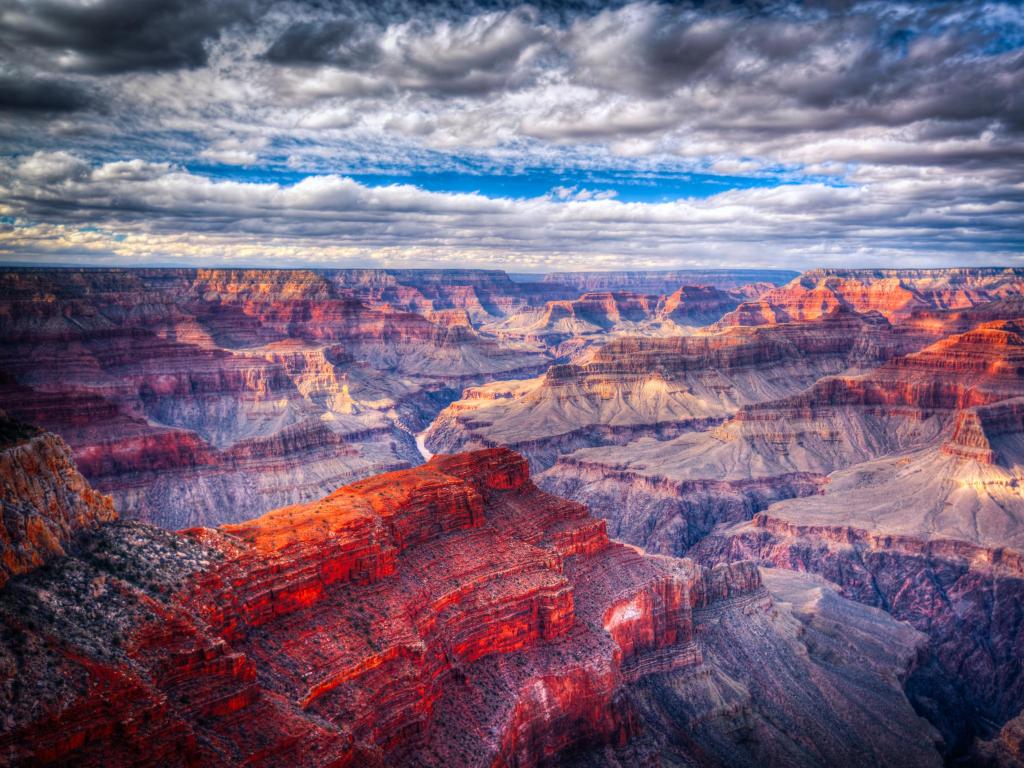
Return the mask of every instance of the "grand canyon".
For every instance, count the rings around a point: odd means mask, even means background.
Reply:
[[[1007,0],[0,0],[0,768],[1024,768],[1024,3]]]
[[[1024,757],[1024,536],[1020,470],[1024,452],[1024,270],[966,269],[665,272],[518,276],[496,271],[7,269],[0,308],[3,502],[0,661],[4,674],[0,760],[10,765],[426,765],[447,766],[630,765],[1017,765]]]

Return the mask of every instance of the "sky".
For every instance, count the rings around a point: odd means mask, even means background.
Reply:
[[[38,264],[366,267],[479,267],[523,271],[736,267],[915,267],[987,264],[1024,265],[1024,2],[548,2],[348,0],[0,0],[0,262]]]

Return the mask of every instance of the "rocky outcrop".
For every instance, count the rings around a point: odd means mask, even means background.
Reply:
[[[878,607],[911,624],[929,637],[932,660],[907,686],[916,707],[941,729],[952,754],[963,753],[975,738],[988,738],[1024,707],[1024,685],[1018,664],[1024,630],[1018,610],[1024,595],[1024,572],[1020,553],[1003,547],[981,546],[953,539],[929,538],[928,532],[896,534],[883,528],[863,528],[847,523],[825,524],[818,519],[804,519],[799,513],[799,502],[785,502],[757,515],[752,522],[724,529],[697,546],[695,553],[706,562],[751,557],[762,563],[788,569],[816,572],[839,586],[847,597]],[[831,501],[833,511],[850,498],[838,493]],[[927,511],[910,510],[910,518]],[[912,499],[909,489],[903,498]]]
[[[990,768],[1019,768],[1024,765],[1024,712],[1005,725],[994,738],[978,742],[967,759],[973,764]]]
[[[720,447],[708,447],[719,454],[731,454],[733,463],[757,464],[766,473],[800,470],[826,473],[883,455],[944,442],[948,451],[988,450],[982,419],[993,437],[1002,430],[1017,430],[1016,398],[1024,394],[1024,340],[1017,320],[985,323],[970,331],[945,338],[920,351],[895,358],[866,374],[823,378],[804,392],[787,398],[743,406],[731,421],[709,436],[710,444],[718,439]]]
[[[746,404],[769,401],[801,391],[823,376],[856,367],[871,367],[918,342],[916,338],[894,335],[890,325],[878,315],[865,316],[839,309],[822,320],[756,328],[732,328],[713,334],[661,338],[625,337],[605,344],[581,364],[552,366],[542,378],[470,389],[438,416],[427,435],[426,444],[432,452],[498,445],[513,447],[528,456],[536,470],[550,466],[559,455],[587,446],[625,443],[647,435],[665,439],[718,423]]]
[[[745,521],[775,501],[819,493],[826,480],[823,475],[809,472],[770,477],[739,479],[717,479],[710,474],[706,477],[683,479],[674,476],[671,467],[645,469],[611,464],[612,460],[621,454],[621,447],[583,450],[560,458],[553,466],[538,477],[538,483],[551,493],[590,505],[606,519],[612,536],[644,547],[653,552],[682,556],[721,523]]]
[[[30,571],[55,557],[65,554],[80,532],[117,517],[110,499],[95,492],[77,471],[67,444],[55,435],[35,432],[0,414],[0,427],[6,440],[0,448],[0,554],[0,588],[14,575]]]
[[[987,405],[963,409],[959,412],[950,437],[941,446],[942,451],[951,455],[971,459],[983,464],[1006,464],[1008,457],[1000,450],[1000,446],[1005,440],[1024,433],[1024,398],[1017,397]]]
[[[694,634],[705,648],[703,665],[687,674],[648,677],[643,685],[626,688],[627,701],[647,727],[622,747],[590,748],[566,763],[573,766],[613,766],[644,764],[654,754],[671,764],[685,754],[693,764],[743,766],[819,764],[854,765],[875,760],[885,763],[897,752],[911,765],[929,759],[939,735],[910,710],[894,710],[886,703],[914,667],[925,643],[924,636],[880,611],[845,600],[826,581],[806,575],[765,570],[761,572],[774,604],[770,614],[758,610],[756,600],[736,596],[723,602],[741,610],[722,610],[722,603],[694,611]],[[864,713],[887,710],[889,719],[864,727]],[[793,740],[764,738],[781,727],[798,736]],[[856,703],[833,691],[859,691]],[[800,676],[810,671],[814,683]],[[813,710],[824,716],[806,717]],[[757,744],[753,750],[739,744]],[[811,661],[810,670],[801,659]]]
[[[29,572],[55,557],[63,556],[79,533],[116,518],[111,500],[92,489],[76,469],[67,446],[58,436],[38,432],[9,419],[0,412],[0,430],[5,438],[0,450],[0,588],[10,577]]]
[[[420,462],[412,436],[466,385],[499,378],[534,375],[546,366],[546,357],[513,342],[484,337],[472,327],[471,315],[477,305],[499,312],[497,295],[506,288],[525,303],[528,290],[500,273],[455,273],[446,284],[441,273],[417,274],[284,270],[23,270],[0,273],[0,409],[63,435],[84,474],[126,514],[171,527],[242,520],[280,505],[312,499],[359,477]],[[401,288],[409,311],[384,302]],[[487,298],[471,303],[465,291]]]
[[[572,298],[581,292],[559,284],[533,281],[512,281],[506,273],[498,270],[450,269],[439,270],[423,269],[409,270],[353,269],[326,271],[331,282],[370,304],[386,304],[424,315],[434,311],[461,310],[476,324],[507,316],[531,306],[542,306],[547,301]]]
[[[753,565],[738,563],[705,569],[685,560],[651,557],[607,539],[604,526],[581,506],[549,495],[532,485],[524,459],[504,449],[435,458],[422,467],[364,480],[313,503],[286,507],[244,524],[172,534],[137,522],[111,523],[83,536],[75,552],[43,570],[19,576],[0,590],[0,665],[11,684],[0,685],[0,760],[14,764],[128,765],[155,762],[168,765],[531,766],[588,756],[588,764],[630,755],[636,763],[751,764],[769,754],[797,765],[937,765],[930,734],[892,680],[910,670],[912,638],[884,627],[867,643],[854,644],[849,665],[816,656],[792,614],[779,614]],[[742,683],[738,668],[756,657],[763,673]],[[806,733],[769,725],[781,720],[812,729]],[[857,692],[843,689],[857,668]],[[670,714],[680,695],[687,705]],[[787,690],[799,678],[799,696]]]
[[[521,316],[515,316],[508,321],[508,328],[514,328],[517,320],[522,327],[522,333],[533,337],[552,336],[561,339],[608,331],[620,324],[629,323],[635,324],[652,319],[657,311],[659,296],[625,292],[589,292],[571,300],[551,301],[537,314],[534,322],[526,324]]]
[[[500,321],[483,326],[486,331],[500,338],[517,340],[545,350],[557,360],[580,360],[595,346],[615,337],[636,335],[662,337],[678,336],[719,319],[726,312],[734,308],[748,295],[741,289],[725,291],[713,287],[684,285],[666,296],[623,291],[588,292],[570,300],[550,301],[542,308],[526,309]]]
[[[629,291],[657,295],[669,295],[682,286],[708,286],[722,290],[737,289],[753,284],[781,285],[797,276],[794,272],[783,270],[722,270],[675,270],[554,272],[544,276],[543,283],[569,286],[579,293],[594,291]]]
[[[750,558],[765,565],[817,573],[839,586],[845,595],[910,622],[930,639],[919,670],[905,682],[917,705],[942,731],[951,759],[971,752],[975,737],[995,745],[999,729],[1021,710],[1023,686],[1015,660],[1023,637],[1019,611],[1024,510],[1019,491],[1024,454],[1022,338],[1018,320],[985,319],[971,329],[948,336],[919,351],[895,357],[864,374],[825,377],[800,394],[745,405],[720,426],[664,441],[638,440],[624,447],[586,449],[563,457],[538,479],[544,488],[592,506],[608,522],[611,533],[654,551],[695,556],[707,564]]]
[[[741,289],[726,291],[710,286],[698,286],[684,285],[664,298],[658,309],[658,315],[661,319],[670,320],[681,326],[701,326],[709,324],[720,318],[726,312],[734,308],[741,299],[747,296],[748,292]]]
[[[720,498],[720,523],[765,507],[750,497],[757,488],[766,502],[803,495],[824,484],[825,475],[867,462],[888,462],[890,455],[902,464],[879,464],[848,481],[852,484],[877,476],[877,467],[913,466],[919,476],[940,490],[945,479],[978,490],[1014,487],[1017,444],[1021,429],[1020,398],[1024,390],[1022,340],[1013,321],[1001,321],[941,340],[919,352],[897,357],[866,374],[823,378],[802,393],[785,398],[746,405],[720,426],[698,433],[684,434],[666,442],[638,441],[623,449],[586,449],[562,458],[540,481],[548,487],[588,504],[610,518],[614,532],[635,543],[676,554],[683,551],[657,532],[683,509],[682,518],[670,527],[683,531],[688,517],[700,531],[706,531],[710,499]],[[990,526],[992,539],[1016,535],[1009,519],[995,512],[983,522],[977,509],[965,520],[966,527],[945,530],[955,536],[979,536]],[[863,495],[848,508],[847,520],[855,520],[865,507]],[[896,510],[888,524],[913,524],[903,511]],[[946,455],[987,465],[981,468],[945,460]],[[966,500],[947,515],[952,520],[963,516]],[[737,505],[736,490],[747,488],[746,503]],[[651,512],[634,517],[628,510],[646,508]],[[900,497],[899,485],[895,484],[886,491]],[[793,487],[793,478],[799,478],[804,489]],[[991,509],[998,510],[1003,502],[992,500]],[[692,544],[694,539],[682,534],[681,542]],[[925,451],[917,459],[906,451]],[[834,475],[829,488],[841,487]],[[574,482],[578,474],[590,482]]]
[[[913,269],[863,270],[820,269],[807,271],[785,285],[765,293],[754,301],[742,304],[718,323],[723,327],[730,325],[762,325],[814,319],[843,306],[859,312],[877,311],[891,321],[903,320],[922,310],[969,308],[980,304],[1024,295],[1024,270],[1004,268]]]
[[[722,527],[689,551],[707,563],[752,558],[764,564],[818,573],[841,587],[848,597],[883,608],[928,635],[933,662],[907,685],[919,709],[941,728],[954,755],[970,751],[972,739],[997,740],[997,731],[1024,708],[1024,682],[1018,661],[1024,637],[1019,605],[1024,593],[1024,502],[1020,494],[1024,449],[1020,396],[985,405],[969,404],[1014,392],[1010,384],[1019,365],[1006,365],[1006,355],[987,358],[985,365],[958,352],[955,344],[942,346],[951,374],[943,388],[909,390],[943,395],[906,402],[910,421],[917,419],[919,407],[936,408],[947,415],[943,436],[925,440],[914,450],[879,454],[832,473],[821,495],[775,503],[748,522]],[[900,364],[899,369],[920,372],[923,362]],[[942,409],[956,404],[968,406],[958,411]],[[893,409],[892,421],[899,422],[900,409]]]

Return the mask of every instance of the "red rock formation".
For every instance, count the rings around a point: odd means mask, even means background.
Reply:
[[[332,271],[327,273],[334,284],[373,304],[385,303],[420,314],[453,309],[463,311],[476,323],[510,315],[528,306],[542,306],[545,301],[569,298],[580,293],[556,284],[514,282],[503,272],[495,270],[390,270],[355,269]]]
[[[651,318],[657,307],[658,297],[635,293],[606,292],[602,293],[584,293],[577,299],[567,301],[547,302],[540,327],[555,331],[564,324],[566,332],[583,333],[590,329],[608,329],[618,323],[625,321],[637,322]]]
[[[706,432],[685,434],[665,442],[635,443],[627,449],[595,448],[564,456],[540,480],[548,490],[591,505],[609,520],[613,534],[656,551],[682,555],[717,523],[739,521],[781,499],[806,496],[822,491],[829,473],[911,450],[929,450],[927,462],[904,460],[939,487],[946,482],[987,493],[1016,484],[1017,436],[1023,431],[1020,400],[1024,395],[1024,339],[1017,333],[1017,321],[999,321],[941,340],[919,352],[897,357],[866,374],[823,378],[801,394],[744,406],[731,419]],[[994,497],[991,504],[963,499],[952,514],[930,512],[931,521],[941,521],[945,534],[1009,540],[1018,535],[1011,520],[994,511],[1007,505]],[[847,522],[866,514],[880,524],[879,508],[868,503],[870,492],[848,502]],[[940,453],[992,466],[973,479],[939,458]],[[915,522],[907,513],[893,514],[885,522],[900,529]],[[864,474],[877,486],[879,465]],[[896,484],[887,493],[901,493]]]
[[[735,417],[737,424],[764,422],[825,421],[836,413],[852,409],[861,417],[873,414],[893,425],[933,418],[944,428],[961,409],[985,406],[1024,394],[1024,336],[1018,320],[986,322],[967,332],[950,336],[914,353],[894,358],[876,369],[856,377],[832,377],[823,379],[805,392],[787,399],[750,405],[740,410]],[[895,444],[883,440],[877,450],[891,449]],[[898,445],[913,445],[900,437]]]
[[[587,292],[575,299],[548,302],[539,318],[526,328],[533,335],[580,335],[622,327],[658,320],[671,320],[681,325],[702,325],[716,320],[739,303],[742,295],[739,291],[724,291],[714,287],[699,285],[684,285],[668,295],[657,295],[620,291]]]
[[[1016,663],[1024,627],[1016,607],[1024,581],[1019,550],[1024,544],[1024,507],[1020,495],[1024,424],[1024,338],[1015,307],[1005,302],[978,312],[955,313],[956,329],[973,322],[975,326],[942,339],[917,352],[899,356],[864,374],[825,377],[800,394],[743,406],[734,417],[706,432],[686,434],[665,442],[639,441],[625,446],[588,449],[563,457],[538,480],[547,489],[590,505],[609,522],[609,532],[654,551],[697,556],[706,564],[748,558],[781,568],[814,571],[840,586],[847,596],[885,609],[929,636],[931,657],[909,684],[920,709],[941,728],[953,753],[965,750],[975,736],[988,739],[1024,705],[1024,683]],[[792,487],[793,477],[806,478],[809,494]],[[1003,311],[1015,319],[994,320],[990,313]]]
[[[935,660],[927,680],[917,682],[920,704],[958,750],[966,749],[974,737],[988,739],[1024,706],[1024,681],[1017,663],[1024,631],[1016,606],[1023,593],[1024,506],[1019,492],[1024,441],[1024,343],[1017,321],[998,321],[942,340],[917,353],[898,358],[861,377],[825,380],[798,397],[742,410],[735,421],[734,439],[751,447],[751,462],[768,469],[781,460],[807,468],[809,461],[832,473],[822,495],[776,503],[746,523],[720,530],[691,551],[707,561],[750,557],[767,564],[819,573],[840,586],[845,594],[908,621],[930,637]]]
[[[93,490],[76,469],[67,446],[59,437],[35,431],[9,419],[0,411],[0,429],[4,442],[0,447],[0,589],[11,576],[33,570],[47,561],[63,554],[77,533],[116,518],[111,500]]]
[[[584,508],[547,497],[529,482],[525,461],[509,452],[493,451],[469,456],[439,457],[421,469],[376,477],[342,489],[317,503],[283,509],[215,535],[197,530],[189,535],[218,562],[191,574],[190,585],[173,593],[164,607],[144,606],[160,614],[157,623],[143,622],[124,639],[127,654],[150,685],[124,678],[129,687],[109,694],[120,700],[109,724],[77,733],[85,707],[64,707],[53,725],[67,734],[44,752],[24,739],[37,725],[18,731],[15,746],[43,759],[79,755],[85,764],[103,753],[99,744],[116,736],[115,723],[151,708],[162,734],[148,733],[160,750],[162,738],[180,738],[197,717],[216,720],[264,706],[276,691],[303,711],[336,723],[331,749],[356,741],[384,758],[424,747],[444,724],[432,723],[433,709],[458,665],[465,675],[477,660],[496,654],[525,654],[533,665],[547,665],[550,686],[580,686],[593,692],[589,701],[566,696],[560,706],[581,711],[572,717],[588,723],[589,712],[608,721],[594,732],[616,721],[605,709],[624,680],[620,665],[644,652],[681,644],[682,662],[667,654],[647,672],[696,660],[688,642],[689,593],[702,577],[682,564],[668,569],[607,541],[602,524],[589,518]],[[582,668],[563,673],[544,645],[572,636],[591,660]],[[577,580],[565,573],[567,557],[590,560],[585,597],[576,597]],[[611,636],[576,625],[578,613],[603,612]],[[515,706],[489,713],[491,729],[512,733]],[[628,629],[597,601],[611,599],[630,604]],[[493,752],[490,762],[503,760],[500,751],[530,749],[507,739],[483,746]],[[230,747],[214,744],[213,752],[227,759],[241,746],[236,740]],[[83,673],[96,680],[105,673],[84,662]],[[185,706],[160,707],[162,697]],[[230,641],[232,651],[205,633]],[[518,683],[529,691],[528,677]]]
[[[502,321],[488,324],[484,329],[500,338],[517,339],[547,350],[558,359],[579,359],[594,345],[612,336],[625,335],[676,336],[695,326],[702,326],[715,321],[749,295],[747,291],[737,289],[726,291],[704,285],[683,285],[670,294],[649,294],[626,291],[599,291],[587,292],[575,298],[550,301],[542,308],[526,309]]]
[[[0,273],[0,408],[62,434],[84,473],[130,517],[140,517],[170,527],[244,519],[283,504],[311,499],[358,477],[419,462],[412,434],[464,385],[500,376],[533,375],[544,366],[545,357],[510,343],[498,343],[475,332],[451,291],[477,280],[490,285],[491,298],[503,285],[521,298],[522,290],[499,273],[452,275],[448,288],[432,273],[433,299],[422,305],[428,316],[363,299],[366,274],[288,270],[21,270]]]
[[[744,563],[704,570],[687,561],[651,557],[607,539],[602,522],[591,518],[584,507],[552,497],[533,486],[524,459],[504,449],[436,458],[422,467],[372,478],[338,490],[319,502],[288,507],[243,524],[171,534],[139,523],[115,523],[80,537],[75,556],[13,580],[0,593],[0,665],[19,680],[16,688],[0,687],[0,760],[16,764],[130,765],[155,761],[165,765],[454,766],[530,766],[547,763],[568,749],[628,749],[633,739],[652,762],[660,752],[688,761],[703,747],[659,741],[646,733],[640,699],[629,699],[639,681],[676,675],[681,685],[715,648],[698,640],[696,627],[734,615],[755,617],[761,654],[779,654],[779,665],[809,664],[781,633],[756,569]],[[908,707],[885,682],[884,711],[913,730]],[[869,752],[869,763],[897,764],[889,742]],[[877,721],[870,717],[853,725],[858,753]],[[724,723],[703,734],[708,748],[717,749],[728,728]],[[766,736],[766,749],[792,749],[786,736]],[[909,762],[933,766],[936,754],[920,748]],[[808,689],[845,703],[829,682]],[[750,705],[747,718],[770,716]]]
[[[1024,292],[1024,270],[993,268],[963,268],[958,269],[908,270],[847,270],[827,269],[811,270],[783,286],[763,294],[755,301],[743,304],[719,322],[720,327],[732,325],[762,325],[814,319],[842,306],[860,312],[878,311],[892,321],[902,320],[917,311],[931,309],[962,309],[997,300],[1021,296]]]
[[[672,320],[681,325],[705,325],[719,319],[724,314],[734,308],[746,294],[738,290],[728,292],[709,286],[687,286],[681,287],[665,298],[659,309],[659,316]]]
[[[959,412],[950,437],[942,446],[943,451],[955,456],[972,459],[985,464],[995,464],[1005,459],[999,452],[996,444],[999,437],[1024,433],[1024,398],[1012,398],[989,405],[967,408]]]

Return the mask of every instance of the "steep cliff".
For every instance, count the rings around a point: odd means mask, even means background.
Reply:
[[[465,311],[475,324],[511,315],[527,307],[542,306],[547,301],[573,298],[581,292],[568,286],[535,281],[513,282],[506,273],[498,270],[454,269],[435,270],[427,269],[351,269],[326,272],[332,282],[370,304],[387,304],[420,314],[438,310],[455,309]]]
[[[683,434],[668,441],[634,441],[625,448],[588,448],[562,457],[541,476],[540,483],[550,491],[588,504],[609,521],[611,534],[657,551],[681,555],[720,522],[743,521],[777,500],[819,493],[831,472],[911,450],[929,447],[939,463],[920,468],[920,476],[937,485],[945,475],[940,456],[953,453],[993,463],[996,442],[1012,444],[1020,422],[1018,399],[1024,394],[1024,343],[1016,320],[987,322],[970,331],[945,338],[918,352],[899,356],[868,372],[854,376],[824,377],[803,392],[783,398],[745,405],[721,425],[702,431]],[[862,508],[856,505],[847,513],[854,519]]]
[[[521,340],[547,350],[558,359],[579,359],[587,349],[612,337],[631,335],[656,336],[677,336],[715,321],[734,308],[747,296],[741,289],[725,291],[710,286],[683,285],[667,296],[621,291],[589,292],[571,300],[549,301],[544,307],[526,309],[498,322],[485,326],[486,330],[500,338]]]
[[[712,425],[732,415],[739,407],[795,394],[825,375],[872,367],[903,350],[923,343],[917,336],[894,333],[890,324],[878,315],[861,315],[842,309],[812,322],[750,328],[735,327],[714,333],[664,338],[626,337],[606,343],[583,364],[552,366],[542,378],[471,388],[437,417],[427,435],[426,446],[433,451],[504,445],[523,451],[537,470],[550,466],[558,456],[585,446],[622,444],[643,436],[665,438]]]
[[[690,561],[651,557],[607,539],[603,525],[580,506],[543,493],[530,482],[525,460],[505,449],[436,458],[423,467],[374,477],[339,490],[318,502],[288,507],[239,525],[173,534],[137,522],[109,523],[83,536],[73,555],[11,580],[0,592],[0,663],[10,684],[0,685],[0,761],[13,764],[137,765],[531,766],[555,762],[753,765],[766,758],[797,765],[938,765],[933,733],[911,710],[897,683],[914,668],[918,638],[853,606],[842,609],[851,626],[876,628],[856,636],[839,664],[829,657],[832,621],[773,602],[756,569],[746,562],[703,569]],[[743,672],[756,657],[758,672]]]
[[[941,728],[952,757],[1001,749],[999,730],[1024,707],[1024,685],[1018,664],[1024,641],[1019,607],[1024,583],[1020,551],[1024,543],[1024,505],[1020,493],[1024,460],[1024,342],[1019,319],[974,318],[983,322],[861,374],[824,377],[801,393],[744,406],[719,426],[664,441],[638,440],[625,446],[585,449],[562,457],[537,480],[545,489],[587,504],[608,521],[610,533],[654,551],[695,556],[706,564],[749,558],[766,565],[818,573],[838,585],[846,595],[910,622],[929,637],[929,658],[907,684],[917,707]],[[986,742],[972,748],[975,737]]]
[[[7,417],[0,411],[0,542],[0,588],[13,576],[28,572],[56,557],[63,555],[79,533],[116,518],[111,500],[93,490],[77,471],[66,444],[57,436],[40,432]]]
[[[83,473],[127,515],[171,527],[245,519],[279,505],[311,499],[356,478],[420,462],[412,435],[467,384],[536,373],[546,367],[546,357],[520,345],[482,337],[466,320],[477,305],[495,308],[496,293],[507,288],[525,302],[524,289],[500,273],[457,273],[445,283],[442,272],[425,274],[416,289],[415,275],[284,270],[22,270],[0,273],[0,408],[59,433],[70,445]],[[391,297],[371,289],[380,283],[407,290],[405,305],[422,309],[423,314],[368,300]],[[482,297],[470,303],[466,290]]]
[[[825,269],[809,270],[785,285],[767,292],[753,301],[742,304],[718,323],[723,327],[730,325],[757,325],[813,319],[843,306],[859,312],[877,311],[892,321],[904,320],[916,311],[931,309],[962,309],[993,301],[1024,296],[1024,270],[1003,268],[952,268],[948,269],[923,269],[859,270]]]
[[[930,636],[941,677],[956,694],[936,697],[934,685],[921,687],[922,706],[945,725],[949,739],[963,747],[972,736],[989,737],[1024,707],[1024,683],[1018,661],[1024,644],[1024,627],[1019,608],[1024,589],[1024,501],[1020,493],[1024,458],[1024,410],[1019,397],[959,410],[943,439],[933,439],[915,450],[886,455],[832,473],[821,494],[774,504],[748,522],[723,528],[691,550],[710,562],[747,556],[780,567],[817,572],[839,585],[849,597],[884,608]],[[993,390],[979,384],[978,396]]]
[[[781,285],[796,277],[797,273],[786,270],[721,269],[717,270],[664,270],[555,272],[545,275],[543,279],[545,284],[570,286],[578,292],[599,291],[629,291],[651,294],[670,294],[683,285],[696,286],[702,285],[725,290],[741,288],[751,284]]]

